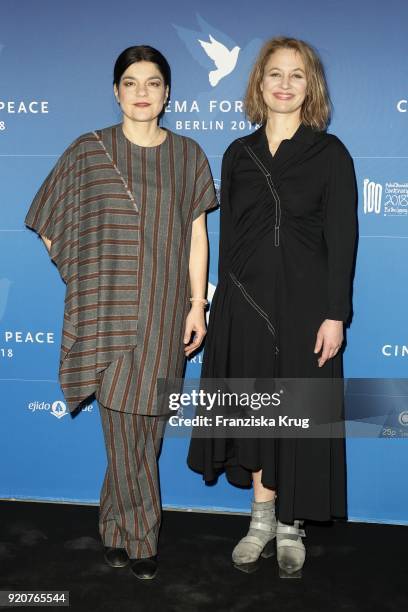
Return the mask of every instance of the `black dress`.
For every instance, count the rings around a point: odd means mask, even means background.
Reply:
[[[325,319],[348,321],[350,314],[351,291],[356,239],[356,190],[353,163],[348,151],[336,136],[315,130],[302,124],[291,139],[283,140],[274,156],[270,152],[264,127],[230,145],[222,158],[219,278],[212,304],[202,368],[202,378],[256,378],[285,377],[338,378],[342,376],[342,356],[340,352],[319,369],[314,349],[317,331]],[[295,519],[328,520],[346,515],[345,441],[341,439],[258,439],[204,439],[192,436],[187,463],[192,469],[202,473],[205,481],[213,481],[223,469],[229,481],[239,486],[251,486],[251,472],[262,469],[262,484],[277,490],[277,509],[280,520],[289,524]]]

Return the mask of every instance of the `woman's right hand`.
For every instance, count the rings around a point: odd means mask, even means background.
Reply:
[[[321,351],[322,351],[320,358],[318,360],[318,366],[321,367],[325,364],[327,360],[333,358],[339,351],[343,342],[343,321],[338,321],[326,319],[321,325],[318,331],[314,351],[315,355]]]

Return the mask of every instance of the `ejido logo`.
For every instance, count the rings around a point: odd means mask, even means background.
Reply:
[[[57,418],[59,419],[67,415],[68,413],[65,403],[59,400],[58,400],[54,402],[53,403],[51,407],[51,414]]]
[[[45,401],[40,401],[36,400],[28,403],[27,407],[29,411],[33,413],[42,412],[47,412],[58,419],[61,419],[65,416],[69,415],[70,413],[68,410],[65,402],[61,400],[56,400],[52,403]],[[89,404],[83,405],[81,408],[81,412],[84,413],[92,414],[94,410],[93,409],[94,407],[92,402]]]
[[[60,400],[55,400],[52,404],[48,402],[44,401],[34,401],[29,403],[27,407],[29,411],[33,413],[40,412],[47,412],[52,415],[59,419],[65,416],[69,413],[64,402]]]

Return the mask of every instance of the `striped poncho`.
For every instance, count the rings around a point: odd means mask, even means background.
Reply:
[[[156,380],[162,378],[178,378],[183,375],[184,361],[183,339],[185,318],[188,312],[190,291],[188,270],[192,223],[203,211],[217,205],[209,163],[197,142],[167,130],[166,141],[155,147],[141,147],[127,140],[119,124],[101,130],[85,134],[76,139],[63,154],[44,182],[34,199],[25,220],[26,225],[52,241],[50,255],[66,285],[66,292],[59,372],[60,383],[70,411],[94,394],[104,406],[124,412],[155,415],[160,412],[156,399]]]

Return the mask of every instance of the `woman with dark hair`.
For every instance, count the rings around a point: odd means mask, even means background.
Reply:
[[[153,578],[157,570],[157,543],[161,514],[157,459],[167,418],[165,409],[156,400],[156,383],[159,378],[182,378],[186,357],[199,347],[206,332],[204,314],[208,250],[204,211],[217,205],[208,160],[197,143],[159,126],[159,120],[169,99],[171,82],[169,63],[160,52],[148,46],[133,46],[120,53],[114,68],[114,94],[123,114],[122,123],[81,135],[65,151],[39,190],[26,217],[26,224],[41,236],[66,285],[66,294],[59,378],[70,412],[74,411],[89,397],[95,395],[99,405],[107,452],[108,464],[101,492],[99,526],[107,563],[115,568],[130,564],[137,578]]]
[[[212,304],[202,371],[202,379],[237,378],[336,379],[342,376],[343,327],[350,317],[350,296],[356,237],[356,190],[352,159],[340,139],[326,131],[330,116],[330,103],[321,60],[311,46],[298,39],[279,37],[267,42],[261,51],[250,76],[245,101],[246,112],[250,120],[262,126],[255,132],[232,143],[222,157],[219,280]],[[323,521],[346,517],[346,491],[344,438],[226,438],[201,439],[196,431],[190,446],[188,461],[190,467],[202,473],[206,481],[214,480],[223,468],[231,484],[254,487],[250,532],[236,545],[232,556],[235,567],[246,572],[255,571],[261,557],[272,556],[276,544],[278,565],[282,577],[299,577],[305,558],[302,522],[309,519]]]

